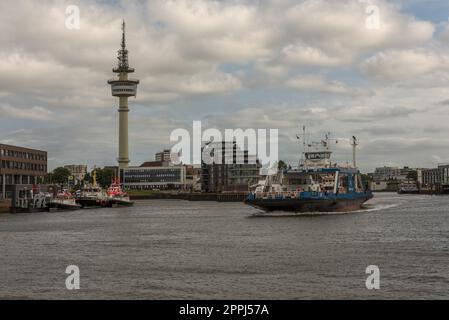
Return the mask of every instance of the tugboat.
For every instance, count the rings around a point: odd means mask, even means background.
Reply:
[[[245,201],[249,205],[267,212],[276,211],[285,211],[298,213],[315,212],[344,212],[360,210],[365,202],[371,199],[373,195],[367,185],[363,185],[360,172],[356,166],[355,154],[358,143],[356,137],[352,137],[353,157],[353,164],[343,167],[331,162],[331,152],[329,147],[330,133],[326,134],[325,139],[319,142],[306,143],[306,135],[304,126],[304,150],[297,169],[283,169],[274,174],[269,175],[250,192]]]
[[[93,179],[93,183],[88,185],[82,189],[79,193],[76,198],[76,202],[84,208],[106,207],[109,206],[109,200],[106,193],[101,187],[97,185],[96,176],[96,169],[94,168],[92,177]]]
[[[130,198],[128,194],[121,189],[119,178],[115,177],[117,178],[114,178],[110,186],[107,190],[107,195],[109,200],[109,204],[114,207],[129,207],[134,205],[134,202],[130,200]]]
[[[75,198],[68,190],[64,189],[55,196],[50,202],[50,208],[55,208],[65,210],[76,210],[81,209],[81,205],[76,203],[76,199]]]

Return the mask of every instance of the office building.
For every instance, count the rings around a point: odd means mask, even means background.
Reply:
[[[124,188],[128,190],[152,190],[156,189],[161,190],[186,190],[186,166],[155,166],[153,167],[129,167],[123,169],[122,183]]]
[[[155,160],[161,162],[166,162],[170,163],[171,161],[171,150],[169,149],[164,149],[164,150],[155,154]]]
[[[39,150],[3,144],[0,144],[0,198],[4,198],[8,197],[8,193],[11,189],[11,185],[24,184],[36,184],[41,182],[47,173],[47,152]]]
[[[249,154],[248,150],[241,150],[236,142],[224,141],[222,142],[214,142],[206,144],[202,150],[201,183],[201,188],[203,192],[248,192],[250,186],[257,183],[260,179],[260,166],[256,155]],[[212,161],[204,161],[206,156],[209,157],[209,154]]]

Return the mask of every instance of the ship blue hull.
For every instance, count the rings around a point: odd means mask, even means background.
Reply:
[[[365,202],[371,199],[373,196],[371,192],[362,192],[364,193],[359,193],[331,196],[320,194],[314,196],[307,195],[296,198],[282,198],[258,199],[251,195],[244,202],[249,205],[267,212],[276,211],[283,211],[299,213],[316,212],[344,212],[360,210]]]

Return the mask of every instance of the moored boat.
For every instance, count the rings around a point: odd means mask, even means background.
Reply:
[[[121,207],[123,206],[127,207],[135,205],[134,204],[134,202],[130,200],[128,193],[124,192],[121,188],[119,179],[118,178],[114,178],[110,186],[107,190],[107,195],[109,200],[109,204],[114,207],[115,206]]]
[[[400,185],[399,186],[398,194],[418,194],[420,193],[420,189],[418,185],[417,181],[409,179],[402,181]]]
[[[65,210],[77,210],[81,208],[81,205],[77,203],[75,197],[67,190],[62,190],[61,192],[57,193],[57,195],[52,199],[50,201],[49,207],[51,208],[55,208]]]
[[[106,194],[103,189],[97,186],[90,185],[83,188],[76,198],[76,202],[84,208],[100,207],[104,207],[108,206],[109,202]]]
[[[93,175],[93,183],[86,186],[77,194],[76,198],[76,202],[84,208],[106,207],[110,205],[110,202],[106,193],[101,187],[97,185],[96,176],[96,171],[94,168]]]

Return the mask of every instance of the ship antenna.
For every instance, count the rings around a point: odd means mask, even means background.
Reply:
[[[307,142],[306,141],[306,127],[307,126],[303,125],[303,151],[305,152]]]
[[[331,132],[327,132],[326,137],[326,149],[329,150],[330,150],[329,145],[330,140],[332,140],[331,137]]]
[[[356,168],[357,168],[356,163],[356,148],[359,144],[359,143],[356,137],[354,136],[352,136],[352,141],[351,143],[353,151],[353,167]]]

